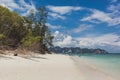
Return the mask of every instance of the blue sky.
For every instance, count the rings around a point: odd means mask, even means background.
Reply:
[[[16,11],[22,15],[27,16],[31,8],[32,9],[37,10],[35,9],[41,6],[46,6],[48,13],[48,19],[46,24],[50,29],[55,37],[54,41],[53,41],[55,46],[68,47],[73,47],[92,48],[101,48],[106,50],[110,52],[120,52],[120,0],[0,0],[0,5],[2,5],[8,8],[13,11]]]

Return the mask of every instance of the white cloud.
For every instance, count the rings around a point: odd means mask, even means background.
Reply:
[[[66,19],[66,17],[62,15],[68,14],[74,11],[78,11],[83,9],[84,8],[77,6],[79,7],[71,6],[54,6],[50,5],[46,7],[49,8],[47,9],[51,11],[47,14],[50,16],[54,19],[62,19],[62,20]]]
[[[53,25],[49,24],[51,23],[46,23],[47,26],[52,29],[56,29],[65,28],[60,25],[57,26]]]
[[[10,9],[11,10],[20,8],[18,9],[22,9],[21,8],[18,4],[16,4],[14,0],[0,0],[0,5],[1,5]]]
[[[22,7],[29,8],[30,6],[31,5],[27,3],[23,0],[19,0],[19,3],[21,3],[20,7],[21,6]]]
[[[4,6],[11,10],[17,10],[21,13],[23,14],[21,15],[27,15],[31,9],[37,10],[36,9],[36,8],[34,4],[33,3],[32,1],[30,4],[29,4],[24,1],[26,0],[21,0],[17,1],[17,2],[16,4],[16,0],[0,0],[0,5]]]
[[[91,25],[81,24],[83,25],[81,25],[77,28],[73,29],[74,34],[75,33],[78,33],[89,29],[90,28],[94,27]]]
[[[88,16],[81,19],[81,21],[88,21],[92,23],[100,24],[99,23],[107,23],[108,24],[108,26],[115,26],[120,24],[120,3],[116,3],[117,2],[117,0],[112,0],[112,2],[114,2],[114,3],[111,3],[111,5],[110,6],[109,5],[107,9],[109,12],[103,12],[104,11],[96,10],[96,9],[90,9],[89,8],[87,10],[91,11],[92,13],[91,15]],[[116,4],[114,4],[115,2]]]
[[[108,6],[107,10],[110,12],[109,15],[112,19],[111,24],[116,25],[120,24],[120,3],[113,4],[113,3],[109,6]],[[118,0],[116,0],[116,1],[117,1]]]
[[[89,21],[89,22],[97,24],[98,24],[102,23],[100,21],[96,19],[93,19]]]
[[[62,19],[62,20],[66,19],[66,17],[58,14],[56,13],[49,12],[48,15],[55,19]]]
[[[120,46],[120,36],[115,34],[109,33],[111,34],[106,34],[99,36],[95,37],[97,36],[91,37],[81,37],[73,38],[72,36],[63,34],[58,31],[57,30],[54,34],[55,38],[54,40],[54,44],[55,46],[68,47],[74,47],[89,48],[100,48],[105,49],[111,52],[120,52],[120,48],[119,50]]]
[[[55,31],[54,36],[54,37],[58,37],[56,36],[60,34],[60,32],[59,31]]]
[[[69,46],[67,45],[71,44],[72,38],[71,36],[66,36],[66,38],[61,42],[56,43],[60,45],[61,46],[65,46],[63,45]]]
[[[90,10],[94,13],[93,14],[87,17],[85,17],[80,21],[90,21],[96,19],[100,21],[109,23],[112,19],[109,17],[109,15],[101,11],[93,9],[94,10]]]
[[[94,9],[89,9],[94,13],[89,16],[85,17],[82,19],[80,20],[82,21],[86,21],[93,22],[94,24],[93,20],[96,19],[98,23],[99,23],[103,22],[108,24],[110,26],[119,25],[120,23],[120,17],[119,16],[115,17],[114,18],[111,14],[110,16],[110,13],[105,13],[105,12]],[[98,21],[99,21],[100,22],[98,22]]]
[[[107,9],[112,12],[111,13],[110,15],[113,17],[117,17],[120,16],[120,3],[116,4],[111,4]]]
[[[120,46],[120,36],[115,34],[106,34],[101,36],[89,38],[78,38],[77,40],[81,41],[79,43],[79,45],[82,47],[95,48],[102,48],[107,50],[111,52],[120,52],[120,48],[119,50]]]
[[[91,37],[87,38],[77,38],[77,40],[80,40],[80,44],[81,46],[90,47],[102,46],[106,46],[107,43],[109,45],[120,46],[120,44],[117,44],[118,42],[117,43],[115,41],[119,39],[119,36],[115,34],[106,34],[101,36],[95,37],[93,37],[89,38]],[[119,42],[120,43],[120,40]],[[85,45],[84,46],[84,44],[85,44]]]
[[[114,18],[111,22],[110,24],[109,22],[110,27],[112,25],[120,25],[120,17],[118,17]]]
[[[57,30],[54,34],[54,38],[55,36],[53,43],[55,46],[67,47],[74,46],[76,45],[76,41],[73,40],[72,36],[63,34],[58,31]]]
[[[47,8],[51,11],[55,13],[57,13],[61,15],[63,15],[69,13],[73,11],[77,11],[83,9],[80,7],[68,6],[47,6]]]
[[[119,0],[112,0],[111,3],[114,3],[118,1]]]
[[[119,9],[120,5],[120,4],[114,5],[115,4],[111,4],[108,8],[108,10],[115,11],[115,10],[119,10],[120,8]]]

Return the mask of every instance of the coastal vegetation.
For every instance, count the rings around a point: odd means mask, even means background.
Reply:
[[[46,23],[47,19],[47,12],[45,7],[41,7],[37,9],[37,11],[32,10],[30,11],[28,16],[22,16],[16,12],[12,11],[11,12],[8,8],[1,6],[0,7],[0,49],[18,49],[18,48],[31,50],[35,51],[34,50],[38,51],[43,54],[45,54],[45,51],[48,51],[48,47],[53,46],[52,42],[53,36],[52,36],[50,31],[48,27],[45,23]]]

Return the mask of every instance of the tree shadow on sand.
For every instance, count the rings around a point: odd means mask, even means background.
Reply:
[[[49,60],[47,58],[38,56],[22,56],[22,58],[34,61],[39,62],[40,62],[40,59]]]
[[[19,56],[18,54],[18,58],[19,57],[30,60],[38,62],[40,62],[40,59],[49,60],[47,58],[39,56],[31,56],[27,55]],[[11,60],[9,59],[15,60],[15,58],[11,56],[7,55],[0,54],[0,59],[2,59]]]
[[[8,59],[6,60],[11,59],[15,59],[10,56],[2,55],[0,53],[0,59],[4,58],[2,59]]]

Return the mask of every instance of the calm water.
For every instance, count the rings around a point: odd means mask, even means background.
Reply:
[[[103,55],[99,54],[81,54],[76,56],[79,56],[79,58],[83,59],[89,63],[95,66],[106,73],[112,76],[118,78],[116,79],[120,80],[120,74],[119,76],[120,72],[120,54],[101,54]]]

